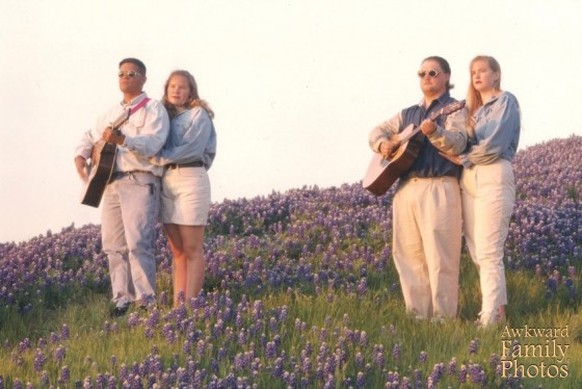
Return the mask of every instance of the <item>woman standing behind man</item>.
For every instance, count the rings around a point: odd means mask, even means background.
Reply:
[[[469,146],[466,152],[457,156],[446,155],[451,161],[464,166],[461,181],[464,234],[471,257],[479,271],[482,296],[482,306],[478,321],[479,326],[484,327],[505,321],[505,307],[507,300],[506,281],[503,261],[504,244],[508,234],[509,224],[515,201],[515,181],[511,163],[517,151],[521,126],[521,115],[519,105],[515,96],[501,89],[501,71],[499,63],[491,56],[477,56],[470,63],[470,82],[466,104],[466,117],[464,121],[454,121],[464,126],[469,136]]]
[[[168,111],[171,121],[171,127],[167,142],[155,160],[155,164],[166,166],[162,181],[161,206],[161,217],[173,256],[173,279],[174,295],[173,302],[175,307],[179,305],[181,296],[187,301],[191,298],[197,296],[203,287],[206,265],[203,248],[205,226],[207,222],[210,204],[211,192],[207,171],[211,166],[216,154],[216,134],[212,119],[214,115],[207,102],[199,98],[196,81],[190,73],[184,70],[176,70],[171,73],[165,84],[162,102]]]

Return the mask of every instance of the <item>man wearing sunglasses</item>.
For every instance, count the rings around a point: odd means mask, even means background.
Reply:
[[[443,57],[431,56],[423,60],[417,73],[423,97],[419,103],[404,109],[372,130],[369,136],[369,143],[372,150],[389,160],[402,151],[415,147],[417,155],[411,165],[399,178],[393,201],[393,257],[399,276],[407,312],[417,318],[438,320],[455,317],[457,312],[459,267],[461,248],[461,201],[459,185],[460,169],[439,154],[439,149],[461,151],[465,148],[467,141],[466,133],[443,134],[446,117],[436,115],[442,109],[455,102],[449,92],[453,87],[450,83],[451,70],[447,61]],[[418,134],[406,142],[401,143],[399,134],[408,128],[418,129]]]
[[[76,150],[75,162],[78,174],[85,183],[89,178],[87,160],[91,158],[94,147],[100,140],[117,146],[112,175],[104,190],[102,200],[102,237],[103,251],[107,254],[113,295],[112,300],[113,305],[112,314],[117,317],[125,314],[133,301],[144,308],[154,301],[156,281],[155,277],[156,265],[154,254],[155,232],[159,208],[160,178],[163,172],[162,168],[151,164],[148,159],[154,155],[163,147],[169,132],[169,120],[167,112],[161,103],[148,97],[143,88],[146,81],[146,68],[143,62],[135,58],[127,58],[120,61],[117,78],[124,99],[98,118],[95,128],[86,132]],[[124,115],[129,117],[117,130],[111,128],[112,123]]]

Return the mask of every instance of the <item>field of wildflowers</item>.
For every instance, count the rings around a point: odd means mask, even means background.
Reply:
[[[0,388],[33,388],[66,387],[95,388],[189,387],[228,388],[316,388],[577,387],[582,377],[582,321],[577,317],[582,298],[579,272],[582,264],[582,136],[549,141],[519,152],[515,162],[518,198],[506,246],[506,262],[509,298],[507,327],[479,330],[473,323],[480,304],[477,272],[465,253],[462,263],[461,294],[458,320],[442,323],[416,321],[405,314],[397,276],[391,258],[391,192],[379,199],[365,192],[358,183],[329,188],[307,187],[250,199],[228,200],[213,205],[206,239],[207,275],[204,293],[176,309],[171,308],[171,256],[159,227],[156,253],[158,261],[158,305],[149,311],[131,310],[123,319],[108,316],[109,284],[106,259],[101,250],[99,226],[68,227],[21,243],[0,243]],[[555,329],[553,338],[544,331]]]

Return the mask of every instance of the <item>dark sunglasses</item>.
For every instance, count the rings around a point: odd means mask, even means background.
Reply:
[[[439,76],[440,72],[436,70],[433,69],[427,72],[425,71],[420,71],[417,73],[419,78],[423,78],[428,74],[429,77],[431,78],[435,78]]]
[[[137,76],[141,76],[141,74],[135,71],[131,70],[126,72],[122,71],[119,71],[118,73],[118,77],[121,78],[125,76],[127,76],[131,78],[133,78]]]

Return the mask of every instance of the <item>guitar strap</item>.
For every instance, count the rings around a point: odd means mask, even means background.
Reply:
[[[130,109],[129,116],[130,116],[146,105],[147,103],[150,99],[149,97],[145,97],[142,101]]]

